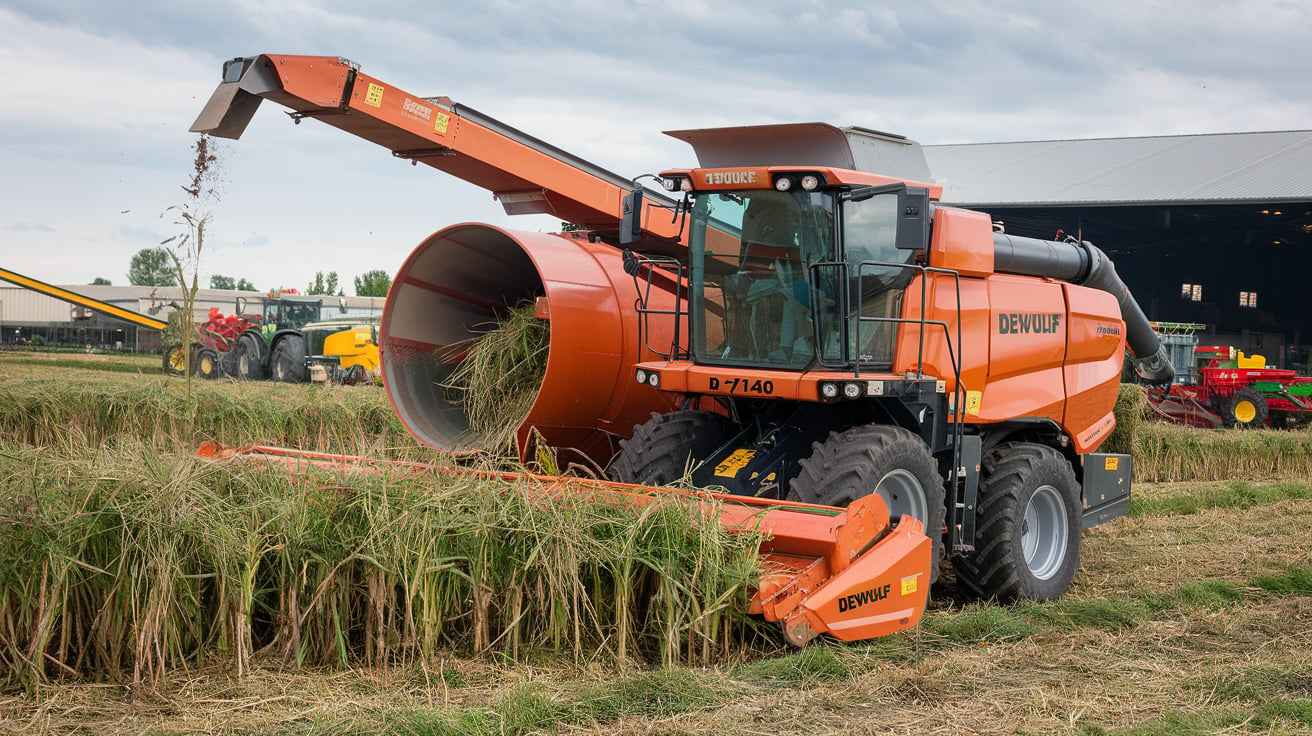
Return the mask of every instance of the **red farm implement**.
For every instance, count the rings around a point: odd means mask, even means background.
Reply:
[[[1196,332],[1203,326],[1194,324],[1157,323],[1153,325],[1170,349],[1178,382],[1164,392],[1146,388],[1151,409],[1161,418],[1181,424],[1209,428],[1232,427],[1282,427],[1312,418],[1312,377],[1298,376],[1295,371],[1268,367],[1263,355],[1247,355],[1231,346],[1198,346]]]

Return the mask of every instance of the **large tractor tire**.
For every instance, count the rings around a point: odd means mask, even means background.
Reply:
[[[904,514],[920,521],[932,542],[931,583],[937,581],[939,565],[944,553],[943,538],[945,514],[945,490],[938,466],[925,442],[910,431],[896,426],[866,425],[831,434],[825,441],[814,445],[811,457],[800,462],[800,473],[791,482],[789,500],[833,506],[846,506],[859,498],[874,494],[879,495],[889,510],[891,524],[896,525]]]
[[[1269,407],[1264,397],[1255,390],[1249,387],[1242,387],[1225,404],[1222,416],[1227,426],[1246,429],[1253,428],[1263,428],[1267,426],[1269,413]]]
[[[249,380],[256,381],[264,379],[264,368],[262,360],[260,338],[249,332],[240,336],[233,346],[228,356],[229,362],[228,373],[238,380]]]
[[[214,349],[202,346],[195,351],[193,362],[195,375],[206,380],[215,380],[223,377],[224,373],[219,356]]]
[[[180,345],[172,345],[165,348],[163,352],[163,372],[167,375],[181,376],[187,373],[189,363],[184,346]]]
[[[1070,586],[1078,567],[1082,520],[1081,492],[1069,461],[1053,448],[1028,442],[1001,445],[984,457],[977,501],[976,551],[970,556],[953,558],[959,591],[978,599],[1049,601],[1062,596]]]
[[[691,410],[681,410],[663,414],[653,414],[649,422],[636,426],[632,438],[621,441],[619,453],[607,471],[612,479],[622,482],[649,485],[666,485],[685,477],[697,465],[725,443],[735,430],[733,423],[725,416],[711,412]]]
[[[274,379],[283,382],[303,383],[309,380],[309,373],[305,362],[306,354],[305,342],[302,335],[287,335],[278,341],[274,346],[271,354],[270,367]]]

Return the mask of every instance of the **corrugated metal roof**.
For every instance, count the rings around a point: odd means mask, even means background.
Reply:
[[[945,185],[944,202],[965,205],[1041,205],[1268,202],[1312,200],[1312,130],[1271,132],[923,146],[935,182]]]

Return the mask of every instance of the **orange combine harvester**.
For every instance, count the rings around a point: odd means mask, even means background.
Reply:
[[[418,246],[398,271],[385,306],[380,338],[385,384],[398,415],[418,440],[442,449],[467,449],[468,418],[446,383],[464,344],[526,300],[552,327],[543,385],[517,437],[525,456],[534,435],[564,455],[605,468],[613,482],[549,478],[551,488],[587,487],[641,496],[682,477],[710,490],[726,527],[762,529],[767,572],[757,585],[752,611],[781,624],[787,640],[799,645],[824,632],[849,641],[892,633],[917,623],[941,563],[949,558],[963,591],[978,597],[1049,599],[1065,593],[1076,570],[1082,529],[1122,515],[1130,497],[1131,457],[1097,452],[1114,427],[1113,409],[1128,344],[1136,373],[1146,384],[1170,383],[1171,367],[1149,324],[1102,251],[1086,242],[1052,242],[1004,235],[984,213],[944,207],[918,145],[900,136],[815,123],[671,132],[695,148],[701,167],[663,172],[649,190],[446,98],[414,95],[369,76],[342,58],[264,55],[227,61],[223,80],[192,130],[238,138],[264,98],[287,106],[293,119],[315,118],[493,192],[509,213],[551,214],[582,229],[560,234],[522,232],[476,223],[440,229]],[[336,456],[313,456],[314,463],[357,462]]]

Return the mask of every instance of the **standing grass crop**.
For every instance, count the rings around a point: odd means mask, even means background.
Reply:
[[[636,500],[544,485],[528,476],[517,480],[396,469],[373,474],[311,470],[291,476],[285,468],[246,462],[215,462],[164,452],[121,438],[92,451],[73,441],[45,448],[0,443],[0,602],[0,655],[0,680],[32,686],[60,673],[152,687],[164,674],[209,661],[227,661],[239,676],[259,662],[291,667],[369,665],[431,660],[444,652],[500,652],[514,659],[545,651],[576,657],[699,662],[734,645],[756,564],[757,536],[724,531],[714,508],[670,496]]]

